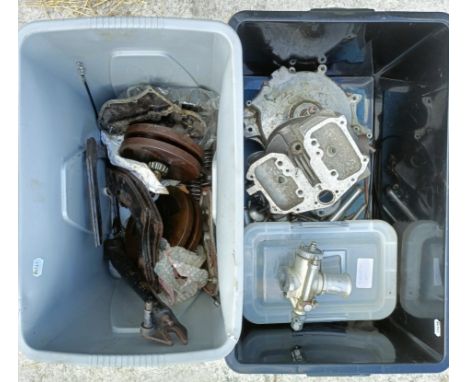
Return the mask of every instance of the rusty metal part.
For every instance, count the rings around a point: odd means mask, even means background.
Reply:
[[[178,188],[172,186],[168,188],[169,195],[160,195],[156,202],[156,205],[161,214],[164,225],[164,230],[163,235],[170,244],[172,246],[178,246],[185,247],[191,237],[192,229],[194,222],[194,209],[192,200],[189,195]]]
[[[113,99],[106,102],[100,109],[98,120],[100,127],[112,134],[123,134],[130,123],[149,120],[154,121],[158,121],[163,117],[170,115],[174,112],[174,105],[165,98],[160,95],[156,90],[149,87],[147,87],[137,94],[127,94],[128,98],[120,99]],[[126,93],[130,93],[130,89]]]
[[[173,345],[172,333],[176,335],[182,344],[188,344],[187,329],[179,322],[169,307],[156,297],[153,289],[149,283],[142,279],[139,271],[126,252],[121,238],[108,239],[104,243],[104,252],[105,258],[109,260],[122,277],[139,296],[144,302],[144,311],[143,322],[140,328],[140,332],[144,338],[169,346]]]
[[[201,194],[202,180],[203,179],[199,178],[195,180],[190,182],[187,186],[188,190],[189,190],[192,197],[196,202],[199,202],[200,200]]]
[[[188,194],[177,187],[168,187],[169,194],[160,196],[156,202],[156,205],[161,214],[164,225],[164,230],[163,235],[171,246],[180,246],[192,251],[194,251],[200,243],[202,235],[202,223],[201,210],[199,204]]]
[[[203,244],[207,257],[206,265],[209,276],[208,282],[203,289],[209,296],[217,296],[219,288],[218,282],[217,261],[217,255],[215,241],[215,232],[212,213],[212,202],[211,187],[203,187],[201,201],[202,217],[204,229],[203,240]]]
[[[99,155],[99,146],[94,138],[89,138],[86,142],[86,151],[85,155],[87,174],[88,188],[88,192],[90,203],[90,213],[95,245],[97,247],[102,245],[103,236],[102,229],[102,222],[100,200],[99,189],[97,177],[97,162]]]
[[[100,127],[112,134],[123,134],[131,123],[159,123],[163,121],[169,126],[177,126],[181,128],[192,138],[204,140],[208,130],[216,116],[217,102],[213,105],[215,93],[202,89],[169,88],[165,90],[147,85],[137,85],[128,88],[122,98],[108,100],[101,108],[98,118]]]
[[[156,299],[152,286],[141,277],[141,273],[140,271],[131,260],[126,251],[125,246],[121,237],[104,240],[104,255],[105,259],[110,261],[113,266],[118,272],[120,275],[139,296],[144,301],[152,301]]]
[[[209,149],[205,150],[205,152],[202,160],[203,174],[202,181],[202,185],[205,186],[211,185],[212,181],[212,168],[214,153],[214,149],[212,145]]]
[[[161,125],[146,123],[139,123],[137,124],[133,124],[129,126],[125,135],[125,138],[139,137],[163,141],[172,144],[189,153],[199,160],[201,161],[204,156],[204,151],[202,147],[197,144],[189,137],[183,134],[177,132],[170,128]]]
[[[144,314],[144,320],[140,327],[140,332],[144,338],[167,345],[172,346],[173,342],[170,334],[174,333],[184,345],[188,343],[187,330],[176,320],[174,321],[175,316],[173,314],[169,314],[166,310],[155,309],[153,302],[149,301],[145,303]]]
[[[144,184],[149,191],[154,194],[167,193],[166,188],[161,183],[147,164],[122,157],[119,153],[120,147],[124,138],[123,135],[111,135],[104,131],[101,131],[101,139],[106,147],[109,161],[112,165],[129,171]]]
[[[207,270],[209,274],[208,282],[203,289],[207,294],[211,296],[215,296],[218,294],[219,288],[217,276],[217,268],[216,247],[213,238],[209,234],[205,232],[203,239],[203,245],[207,254],[207,260],[206,262],[207,266]]]
[[[139,254],[141,250],[140,245],[139,233],[136,226],[135,221],[131,216],[127,222],[125,230],[124,238],[125,250],[128,256],[135,264],[139,265],[139,261],[140,257]]]
[[[135,177],[127,171],[120,168],[108,167],[108,187],[111,194],[117,198],[118,202],[129,209],[134,220],[140,241],[139,246],[139,255],[141,258],[138,262],[141,266],[146,281],[156,287],[156,277],[154,273],[154,267],[158,259],[159,247],[159,242],[162,235],[163,227],[161,217],[149,193],[143,184]]]
[[[202,218],[201,209],[199,205],[193,198],[189,196],[192,202],[194,215],[193,220],[192,229],[188,240],[185,247],[189,250],[194,251],[200,243],[202,236]]]
[[[196,179],[200,175],[201,169],[200,163],[194,156],[187,152],[172,144],[157,140],[146,138],[134,137],[124,139],[120,149],[120,154],[124,157],[146,163],[154,161],[158,161],[168,165],[169,169],[168,174],[168,178],[179,180],[186,182]]]

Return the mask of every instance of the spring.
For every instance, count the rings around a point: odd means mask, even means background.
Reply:
[[[202,161],[203,173],[201,186],[207,186],[211,185],[212,177],[212,165],[214,153],[213,145],[211,147],[205,150],[204,155]]]
[[[201,197],[201,192],[202,182],[201,178],[199,178],[187,184],[187,188],[188,188],[192,196],[195,201],[199,202]]]

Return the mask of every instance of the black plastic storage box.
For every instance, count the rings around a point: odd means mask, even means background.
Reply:
[[[241,373],[298,373],[312,375],[357,375],[361,374],[439,372],[448,367],[448,170],[447,162],[448,66],[448,15],[440,13],[378,12],[370,10],[336,10],[332,9],[303,12],[267,12],[247,11],[236,14],[230,21],[242,41],[244,70],[244,101],[251,100],[259,90],[263,81],[281,66],[294,66],[296,70],[316,70],[319,63],[326,61],[328,76],[344,78],[365,78],[373,84],[373,128],[375,153],[372,159],[372,218],[384,220],[392,224],[398,234],[399,250],[398,259],[397,304],[392,314],[386,319],[374,321],[305,324],[303,332],[293,332],[288,324],[256,325],[244,319],[241,337],[233,352],[225,359],[232,369]]]

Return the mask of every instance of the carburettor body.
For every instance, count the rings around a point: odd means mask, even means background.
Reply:
[[[346,297],[350,295],[352,290],[352,284],[350,276],[346,273],[338,274],[330,274],[322,272],[321,267],[321,262],[323,257],[323,253],[318,247],[314,241],[310,245],[297,248],[291,265],[282,269],[280,276],[280,285],[285,297],[289,299],[293,307],[292,311],[291,326],[294,331],[301,331],[306,318],[306,314],[314,309],[317,305],[316,296],[323,294],[338,294]]]

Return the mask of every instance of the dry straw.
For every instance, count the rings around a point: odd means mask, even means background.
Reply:
[[[53,12],[67,18],[71,16],[80,17],[107,16],[113,16],[125,14],[125,10],[130,8],[134,9],[145,6],[148,2],[145,0],[32,0],[27,2],[28,6],[41,9],[49,15]]]

